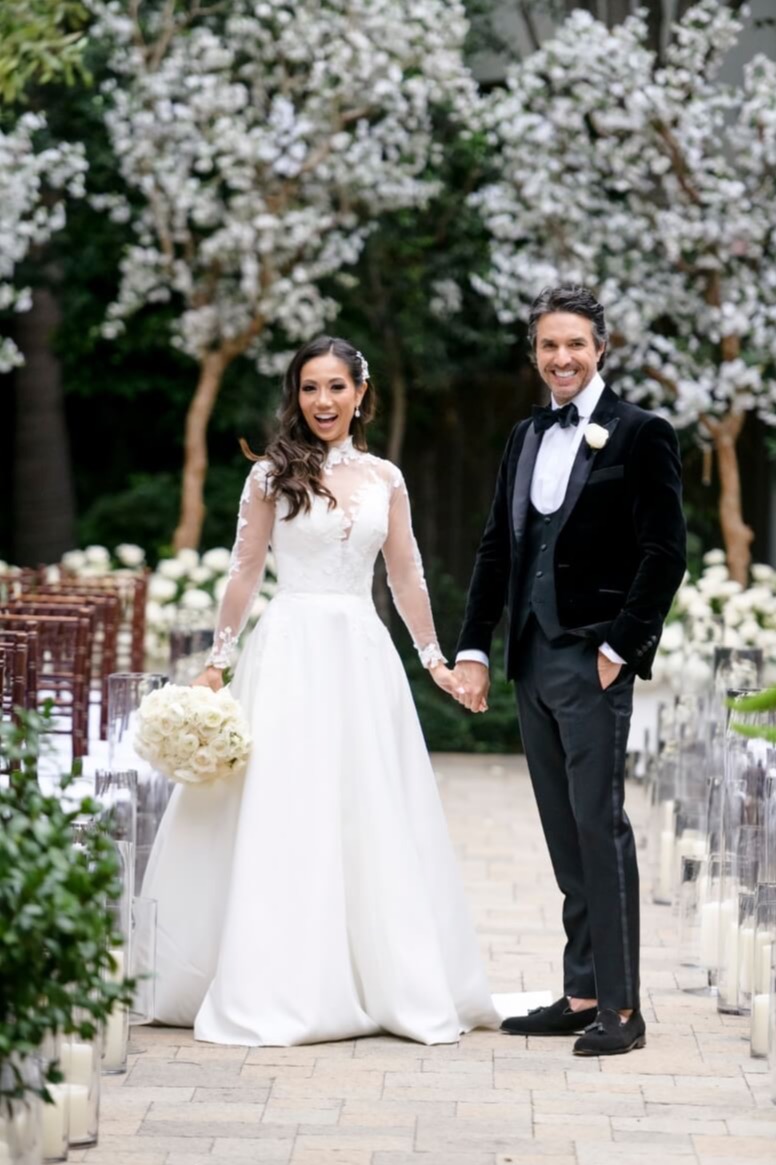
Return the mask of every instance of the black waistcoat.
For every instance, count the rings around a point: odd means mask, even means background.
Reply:
[[[524,550],[518,600],[515,609],[515,632],[520,636],[529,617],[532,612],[549,641],[560,639],[565,633],[558,619],[554,568],[555,546],[560,529],[561,509],[544,516],[530,503],[524,533]]]

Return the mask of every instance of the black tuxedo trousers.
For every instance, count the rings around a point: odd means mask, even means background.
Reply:
[[[639,1007],[639,879],[634,836],[624,808],[625,757],[632,706],[635,673],[626,666],[611,686],[602,690],[597,670],[597,645],[582,639],[553,646],[534,617],[530,616],[520,638],[519,662],[515,679],[520,726],[529,771],[556,879],[563,896],[563,922],[567,940],[564,953],[564,994],[573,997],[599,1000],[599,1006],[617,1010]]]

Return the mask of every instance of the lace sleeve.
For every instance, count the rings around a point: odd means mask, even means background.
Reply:
[[[409,498],[403,478],[399,470],[391,466],[392,476],[388,534],[382,549],[386,565],[388,581],[395,605],[412,638],[424,667],[428,668],[439,662],[445,662],[438,643],[421,558],[412,528]]]
[[[218,613],[213,647],[208,657],[208,664],[220,668],[229,667],[233,661],[238,639],[249,613],[253,600],[262,580],[275,513],[275,502],[269,494],[266,463],[257,461],[248,475],[240,500],[235,541],[232,551],[227,585]]]

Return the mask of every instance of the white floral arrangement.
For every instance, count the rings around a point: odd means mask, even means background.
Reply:
[[[676,690],[702,689],[711,682],[715,646],[737,649],[761,648],[764,661],[764,683],[776,683],[776,570],[767,564],[754,564],[750,569],[751,582],[747,588],[730,578],[723,550],[712,550],[703,557],[704,569],[696,582],[686,577],[676,596],[664,630],[653,669],[653,679],[670,683]]]
[[[230,551],[224,547],[214,547],[200,554],[193,549],[181,549],[175,556],[162,559],[150,576],[146,609],[146,631],[145,642],[146,664],[150,671],[166,665],[169,657],[170,632],[175,628],[205,628],[214,626],[216,612],[228,582],[231,558]],[[116,547],[112,554],[108,548],[96,544],[64,554],[60,565],[70,573],[86,578],[113,570],[134,571],[144,568],[146,563],[145,549],[135,544],[125,543]],[[250,630],[263,612],[275,591],[273,559],[270,553],[267,559],[265,579],[253,602],[246,628]],[[58,567],[47,568],[58,575]]]
[[[176,782],[191,785],[209,783],[241,775],[245,770],[251,746],[250,734],[241,709],[226,687],[216,692],[205,686],[189,687],[166,685],[147,694],[142,701],[138,710],[134,743],[137,753],[158,771]]]

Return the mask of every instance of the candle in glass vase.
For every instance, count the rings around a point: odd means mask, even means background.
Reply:
[[[751,995],[752,991],[754,968],[754,954],[755,946],[754,925],[750,921],[740,927],[738,942],[739,968],[739,995]]]
[[[128,1016],[126,1007],[116,1006],[108,1018],[105,1025],[102,1067],[103,1071],[112,1072],[122,1071],[125,1069],[127,1048],[126,1049]]]
[[[701,907],[700,920],[699,957],[701,966],[710,969],[718,968],[719,962],[719,938],[720,916],[720,904],[717,900],[705,902]]]
[[[69,1138],[71,1144],[86,1141],[91,1137],[90,1120],[89,1087],[84,1084],[68,1084],[69,1126]]]
[[[758,994],[769,992],[771,979],[771,969],[773,957],[774,936],[771,931],[757,932],[754,956],[754,982],[753,991]]]
[[[43,1155],[45,1159],[61,1160],[66,1158],[69,1135],[69,1123],[68,1119],[69,1105],[68,1084],[48,1084],[48,1090],[54,1103],[44,1103],[42,1111],[43,1115]]]
[[[93,1066],[93,1050],[92,1045],[74,1041],[63,1044],[60,1062],[60,1066],[66,1082],[70,1084],[83,1084],[88,1086],[92,1078]]]
[[[751,1054],[756,1057],[764,1057],[768,1055],[768,1039],[770,1008],[770,995],[763,993],[754,996],[752,1000],[751,1027]]]
[[[674,830],[674,817],[675,803],[673,798],[662,802],[662,816],[661,827],[662,831],[669,831],[673,837]]]
[[[728,921],[726,928],[723,921],[726,913],[723,908],[728,904],[722,903],[723,911],[720,919],[721,935],[723,946],[721,953],[721,966],[723,970],[727,997],[734,1005],[738,997],[739,969],[739,929],[737,921]]]
[[[660,836],[659,870],[658,885],[658,892],[661,899],[668,901],[672,898],[674,862],[674,835],[673,830],[663,830]]]

